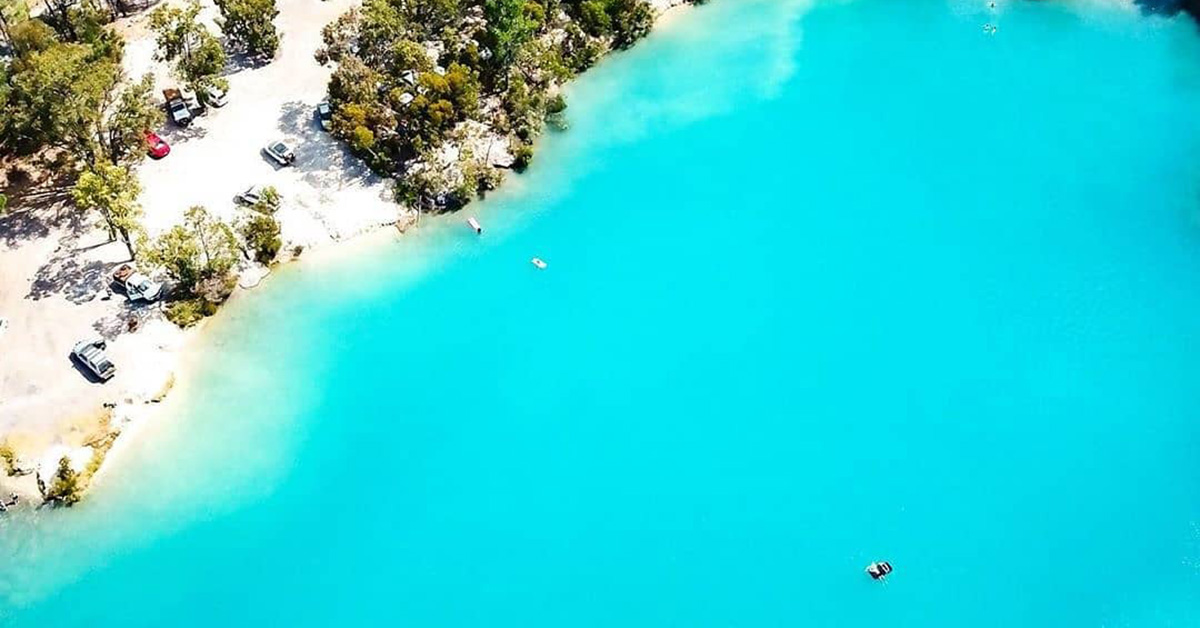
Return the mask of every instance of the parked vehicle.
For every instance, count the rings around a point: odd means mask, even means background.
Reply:
[[[148,302],[153,302],[161,296],[162,290],[162,284],[154,281],[147,276],[137,271],[130,264],[123,264],[114,271],[113,279],[125,292],[128,298],[132,301],[142,300]]]
[[[247,206],[253,206],[259,203],[264,197],[264,186],[253,185],[242,192],[236,195],[234,199],[236,203]]]
[[[328,102],[322,102],[317,105],[316,112],[316,116],[322,129],[328,132],[332,130],[332,110]]]
[[[218,108],[225,106],[227,102],[227,93],[219,88],[215,87],[210,87],[203,91],[198,95],[200,101],[203,105]]]
[[[166,101],[166,106],[170,119],[179,126],[184,127],[188,126],[192,122],[193,116],[191,110],[179,90],[171,88],[163,91],[163,94]]]
[[[160,159],[166,156],[170,153],[170,147],[162,138],[152,131],[148,130],[144,132],[144,138],[147,145],[147,152],[150,157],[154,159]]]
[[[115,367],[105,354],[106,342],[101,337],[77,342],[70,355],[85,368],[101,380],[106,381],[112,378],[115,374]]]
[[[268,157],[282,166],[288,166],[294,163],[296,158],[294,153],[290,147],[285,143],[281,141],[275,141],[263,148]]]

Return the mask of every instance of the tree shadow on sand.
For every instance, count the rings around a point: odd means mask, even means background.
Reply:
[[[59,247],[47,263],[38,268],[26,298],[36,300],[56,295],[60,295],[72,303],[79,304],[91,301],[98,297],[106,298],[109,270],[112,264],[97,260],[81,260],[75,248]]]
[[[119,311],[109,316],[105,316],[93,323],[92,327],[98,334],[107,339],[113,339],[122,334],[134,332],[143,327],[145,323],[161,316],[160,303],[131,302],[118,294],[113,298],[125,300]]]
[[[284,104],[277,128],[292,142],[296,160],[292,167],[301,173],[303,180],[318,189],[334,190],[351,185],[365,185],[383,181],[362,160],[352,154],[349,149],[321,127],[315,113],[315,105],[294,101]]]
[[[173,124],[166,125],[158,134],[171,145],[185,143],[191,140],[205,137],[207,134],[207,129],[203,126],[196,123],[204,118],[202,115],[194,115],[193,121],[188,126],[183,127]]]
[[[6,186],[0,191],[6,196],[8,211],[0,215],[0,240],[11,247],[27,241],[48,236],[51,229],[64,226],[77,233],[83,229],[79,214],[69,205],[74,178],[72,174],[58,174],[35,181],[23,169],[13,168],[8,174]]]
[[[249,55],[243,52],[229,51],[227,57],[227,62],[225,67],[221,73],[221,77],[227,77],[241,72],[247,70],[254,70],[264,67],[275,59],[259,55]],[[222,42],[228,51],[230,49],[223,38]]]

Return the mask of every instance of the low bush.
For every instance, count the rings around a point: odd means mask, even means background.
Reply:
[[[69,459],[65,456],[60,459],[58,468],[44,496],[46,501],[67,506],[77,503],[82,499],[83,487],[78,474],[71,468]]]
[[[513,147],[512,152],[514,158],[513,167],[517,172],[522,172],[528,167],[532,160],[534,153],[533,146],[528,143],[518,143]]]
[[[182,328],[190,327],[206,317],[216,313],[217,306],[203,298],[194,298],[172,302],[167,307],[165,313],[168,320]]]
[[[283,244],[280,236],[281,230],[278,221],[272,216],[265,214],[257,214],[243,224],[241,230],[242,235],[255,260],[261,264],[268,265],[274,261]]]

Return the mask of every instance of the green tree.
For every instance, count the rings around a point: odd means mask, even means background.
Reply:
[[[422,38],[426,39],[439,33],[445,28],[453,26],[460,14],[461,9],[458,0],[422,0],[422,1],[402,3],[402,9],[405,20]]]
[[[265,186],[259,193],[259,199],[255,204],[251,206],[251,209],[259,213],[266,214],[274,214],[279,208],[281,201],[281,197],[277,189],[273,186]]]
[[[16,22],[9,27],[10,41],[14,53],[22,57],[31,52],[42,51],[59,42],[58,37],[54,30],[39,19],[30,19]]]
[[[352,8],[336,20],[323,27],[322,32],[323,46],[318,49],[314,55],[319,64],[324,65],[330,61],[340,63],[343,59],[351,56],[355,53],[359,36],[361,17],[360,11],[356,8]]]
[[[228,224],[213,217],[203,206],[193,206],[186,211],[184,225],[177,225],[156,240],[149,256],[152,262],[164,267],[167,273],[189,292],[195,292],[203,281],[214,279],[224,282],[237,261],[238,251],[237,239]]]
[[[644,0],[609,0],[608,12],[612,19],[613,33],[613,45],[618,48],[628,48],[650,32],[654,22],[654,12],[651,6]]]
[[[125,167],[101,163],[81,174],[73,190],[73,197],[77,207],[85,211],[95,210],[100,213],[112,239],[120,239],[126,246],[131,260],[136,259],[135,238],[143,232],[139,220],[143,212],[136,199],[141,191],[137,178]]]
[[[331,103],[336,106],[349,103],[364,105],[375,102],[377,98],[377,86],[384,80],[380,73],[370,68],[357,57],[348,57],[340,63],[330,79],[328,90]]]
[[[181,225],[176,225],[156,239],[148,255],[153,263],[164,268],[168,275],[177,281],[184,290],[190,292],[200,279],[202,268],[199,245],[193,233]]]
[[[145,155],[145,145],[144,134],[146,130],[159,127],[163,122],[164,114],[154,101],[152,94],[154,82],[152,75],[146,73],[141,80],[124,88],[121,92],[107,117],[103,117],[97,129],[97,138],[110,161],[115,165],[132,158],[139,159]]]
[[[282,246],[281,231],[278,221],[270,214],[257,212],[242,224],[240,231],[255,260],[262,264],[266,265],[273,262]]]
[[[185,213],[185,223],[196,239],[201,255],[202,276],[209,277],[226,275],[236,263],[238,247],[234,233],[227,223],[215,218],[202,206],[194,206]]]
[[[14,63],[9,112],[9,131],[18,144],[31,150],[47,144],[64,146],[90,163],[95,163],[99,152],[95,131],[102,119],[106,105],[110,103],[121,75],[119,66],[108,59],[95,59],[91,48],[81,44],[55,44],[44,50],[28,53]]]
[[[453,64],[442,76],[433,71],[419,75],[415,95],[408,108],[410,115],[410,128],[429,141],[438,141],[445,132],[464,119],[478,111],[480,86],[475,74],[461,64]]]
[[[565,31],[566,35],[560,43],[562,50],[561,54],[564,61],[571,71],[578,73],[582,72],[593,66],[599,59],[603,52],[603,46],[594,40],[578,25],[572,22],[566,26]]]
[[[603,0],[587,0],[579,4],[579,25],[589,34],[595,36],[606,36],[612,32],[612,21],[607,9],[607,3]]]
[[[484,7],[487,22],[486,43],[491,48],[493,66],[497,69],[508,68],[518,49],[535,35],[543,18],[541,7],[535,3],[528,0],[486,0]]]
[[[434,65],[423,46],[412,40],[403,39],[393,43],[390,61],[386,70],[392,75],[399,76],[408,71],[413,71],[419,73],[433,71]]]
[[[220,75],[226,64],[226,56],[218,40],[197,18],[201,6],[195,0],[191,0],[185,7],[161,5],[150,14],[149,24],[156,36],[156,59],[174,63],[173,72],[189,88],[198,92],[214,87],[226,88],[227,84]]]
[[[356,55],[373,68],[385,69],[392,56],[394,43],[408,31],[408,25],[397,4],[386,0],[364,0],[361,12],[361,18],[355,26],[356,32]]]
[[[12,27],[22,22],[26,21],[29,17],[29,8],[27,4],[24,0],[0,0],[0,36],[11,45],[13,40],[12,33]]]
[[[57,470],[53,477],[50,485],[47,489],[44,497],[46,501],[67,506],[73,505],[82,499],[83,489],[78,473],[71,468],[69,459],[64,455],[59,462]]]
[[[229,39],[242,47],[248,55],[269,58],[274,58],[280,42],[280,38],[273,21],[278,14],[275,0],[216,0],[216,4],[221,14],[218,24],[224,33]]]
[[[67,148],[90,168],[101,162],[116,164],[144,155],[142,132],[161,123],[162,115],[151,96],[152,80],[148,75],[138,82],[123,87],[124,75],[119,64],[106,56],[97,57],[96,50],[85,45],[53,43],[43,50],[30,50],[13,64],[14,73],[2,98],[6,101],[2,119],[4,140],[20,150],[30,152],[47,144]],[[39,23],[32,19],[25,24]]]

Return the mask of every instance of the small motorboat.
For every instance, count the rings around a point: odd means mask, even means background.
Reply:
[[[539,269],[547,269],[547,263],[538,257],[534,257],[531,261],[532,264]]]
[[[889,562],[883,561],[871,563],[865,570],[874,580],[881,580],[886,576],[891,573],[893,569]]]
[[[468,225],[478,234],[482,234],[482,228],[479,222],[473,217],[469,217],[467,220]]]

